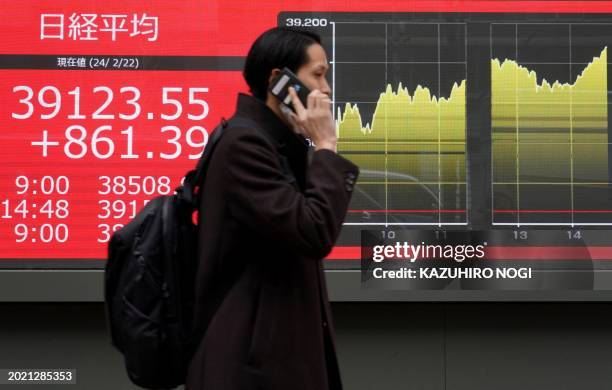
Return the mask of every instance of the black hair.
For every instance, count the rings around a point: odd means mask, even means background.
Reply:
[[[307,50],[309,46],[315,43],[321,44],[321,39],[319,35],[309,31],[286,27],[278,27],[267,30],[256,39],[249,51],[244,66],[243,75],[253,96],[265,102],[267,96],[268,82],[271,73],[274,68],[288,68],[295,73],[303,65],[309,61]]]

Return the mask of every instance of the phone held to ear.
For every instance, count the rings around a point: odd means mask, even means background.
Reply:
[[[311,91],[302,83],[292,71],[285,67],[279,74],[270,84],[269,91],[285,105],[290,108],[295,112],[288,89],[289,87],[293,87],[304,107],[307,107],[307,97]]]

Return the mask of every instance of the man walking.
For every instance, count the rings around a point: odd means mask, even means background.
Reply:
[[[249,119],[257,125],[230,125],[219,142],[211,159],[202,193],[199,214],[199,241],[194,324],[198,338],[186,381],[186,390],[268,389],[273,390],[342,390],[334,339],[334,329],[323,271],[322,260],[331,250],[339,234],[358,174],[357,166],[336,153],[337,135],[331,113],[330,88],[325,78],[329,65],[319,37],[313,33],[285,28],[274,28],[263,33],[253,44],[245,61],[244,77],[253,95],[239,94],[235,116]],[[285,66],[291,69],[311,91],[305,107],[292,89],[291,94],[295,112],[290,111],[268,91],[269,84]],[[305,137],[314,142],[311,148]]]

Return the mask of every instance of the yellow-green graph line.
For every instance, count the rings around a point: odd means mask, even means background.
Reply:
[[[608,154],[607,47],[604,47],[599,55],[590,62],[572,83],[549,82],[545,79],[538,83],[537,73],[511,59],[500,60],[496,58],[491,60],[494,182],[514,182],[517,187],[517,207],[520,211],[519,185],[526,184],[520,177],[527,174],[545,183],[548,177],[553,182],[558,182],[559,175],[566,176],[569,184],[572,188],[571,207],[575,209],[573,186],[577,177],[594,182],[608,182]]]
[[[379,96],[371,123],[364,123],[358,105],[347,103],[343,111],[338,107],[336,126],[339,140],[338,147],[339,153],[361,152],[359,156],[353,155],[365,169],[392,171],[407,174],[422,182],[465,182],[465,134],[466,130],[465,101],[465,90],[466,80],[454,83],[448,98],[439,98],[431,94],[428,88],[419,86],[411,93],[399,83],[396,90],[389,84]],[[385,154],[384,160],[376,154]]]

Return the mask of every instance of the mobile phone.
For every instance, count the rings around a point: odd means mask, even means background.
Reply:
[[[281,71],[277,77],[271,82],[269,88],[270,92],[284,104],[290,108],[295,112],[288,89],[290,86],[294,88],[298,96],[304,107],[307,107],[307,97],[311,91],[304,85],[292,71],[285,67]]]

